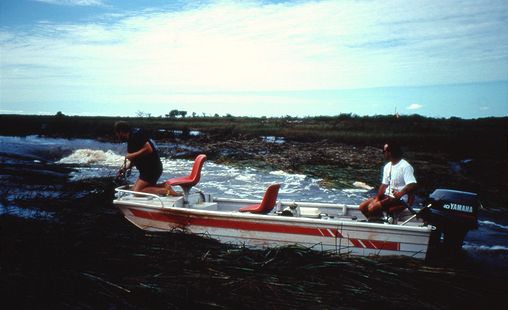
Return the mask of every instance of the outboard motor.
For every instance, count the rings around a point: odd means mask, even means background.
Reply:
[[[429,197],[429,201],[426,208],[424,208],[419,212],[418,217],[422,218],[425,222],[436,227],[436,230],[432,233],[429,246],[434,247],[438,247],[442,246],[444,250],[453,253],[457,252],[461,249],[464,238],[468,231],[474,229],[478,229],[478,210],[481,205],[478,199],[478,195],[474,193],[447,189],[436,189]]]

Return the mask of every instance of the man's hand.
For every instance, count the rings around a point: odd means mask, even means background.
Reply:
[[[124,163],[120,168],[117,173],[117,176],[124,176],[126,172],[130,169],[130,161],[129,163],[128,161]]]
[[[393,190],[392,193],[394,198],[399,199],[403,196],[410,193],[414,192],[416,188],[417,184],[415,183],[411,183],[409,184],[408,184],[400,191]]]
[[[404,194],[402,191],[398,191],[394,190],[392,192],[394,198],[396,199],[400,199]]]
[[[126,172],[126,168],[124,166],[120,168],[117,173],[117,177],[121,177],[124,176],[125,172]]]

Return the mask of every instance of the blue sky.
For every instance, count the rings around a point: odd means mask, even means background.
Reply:
[[[139,111],[158,116],[175,109],[202,114],[276,116],[336,115],[342,113],[365,115],[388,114],[420,114],[426,116],[475,118],[491,116],[508,116],[508,1],[348,1],[206,1],[20,0],[14,1],[0,0],[0,113],[53,114],[59,111],[69,115],[117,115],[134,116]]]

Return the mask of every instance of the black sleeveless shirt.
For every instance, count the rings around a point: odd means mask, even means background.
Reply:
[[[127,149],[128,153],[132,153],[140,150],[147,142],[152,146],[153,152],[149,154],[145,154],[142,156],[132,160],[132,164],[141,172],[156,169],[160,169],[161,163],[157,148],[155,144],[142,130],[138,129],[132,129],[130,133],[127,145]]]

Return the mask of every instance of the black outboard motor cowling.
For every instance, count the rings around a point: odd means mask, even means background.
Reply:
[[[477,218],[480,205],[477,194],[468,192],[445,189],[436,189],[429,197],[430,208],[429,208],[421,213],[428,213],[425,215],[421,214],[421,217],[432,225],[436,226],[447,225],[459,226],[469,229],[476,229],[478,226]]]
[[[465,236],[469,230],[478,228],[478,211],[481,205],[478,199],[478,195],[474,193],[447,189],[436,189],[429,197],[428,207],[424,208],[419,212],[418,217],[422,218],[425,222],[436,227],[436,229],[431,237],[430,246],[438,246],[442,245],[444,250],[451,251],[459,251]],[[441,236],[443,240],[441,244]]]

